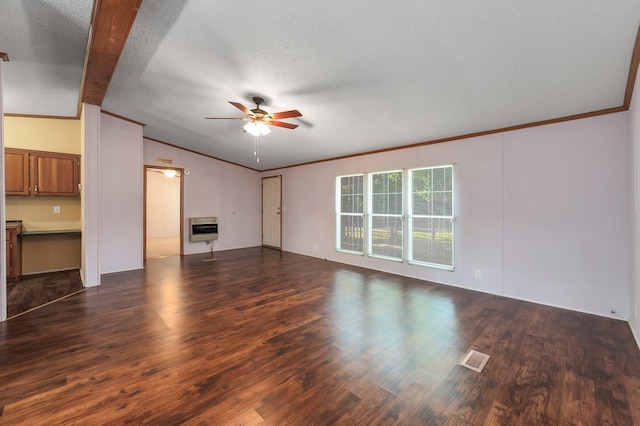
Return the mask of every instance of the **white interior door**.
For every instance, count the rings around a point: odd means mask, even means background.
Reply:
[[[282,216],[281,207],[281,176],[275,176],[262,179],[262,245],[272,247],[281,248],[281,220]]]

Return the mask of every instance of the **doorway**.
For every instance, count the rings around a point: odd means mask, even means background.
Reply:
[[[157,166],[145,166],[144,229],[144,258],[165,257],[183,255],[183,185],[183,169]]]
[[[281,227],[282,223],[281,204],[281,198],[282,178],[280,175],[262,179],[262,245],[274,248],[281,249]]]

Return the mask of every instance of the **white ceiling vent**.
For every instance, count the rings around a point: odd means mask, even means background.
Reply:
[[[461,363],[461,365],[479,373],[481,372],[489,360],[490,356],[474,350],[471,350],[465,357]]]

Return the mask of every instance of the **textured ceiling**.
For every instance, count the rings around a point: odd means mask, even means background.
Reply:
[[[146,124],[144,135],[199,152],[261,170],[518,125],[622,106],[640,17],[640,4],[637,0],[437,1],[386,2],[360,0],[315,2],[299,0],[274,0],[266,2],[191,0],[144,0],[102,105],[103,109]],[[80,84],[78,67],[82,68],[92,1],[15,1],[3,2],[0,25],[0,50],[8,53],[11,60],[5,67],[6,112],[55,115],[75,115]],[[204,116],[239,117],[243,114],[227,102],[236,100],[252,109],[251,96],[262,95],[266,101],[262,108],[270,112],[298,109],[304,117],[284,120],[301,125],[295,130],[272,128],[272,133],[261,138],[259,165],[253,156],[253,137],[241,131],[242,121],[205,121]],[[4,42],[20,33],[26,40]]]
[[[7,53],[10,60],[3,68],[3,72],[5,113],[65,116],[76,116],[85,55],[93,5],[93,1],[67,0],[0,0],[0,51]]]

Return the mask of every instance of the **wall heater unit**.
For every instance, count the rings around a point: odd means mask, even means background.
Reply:
[[[189,219],[189,241],[193,242],[200,241],[212,241],[218,239],[218,221],[217,217],[194,217]]]

